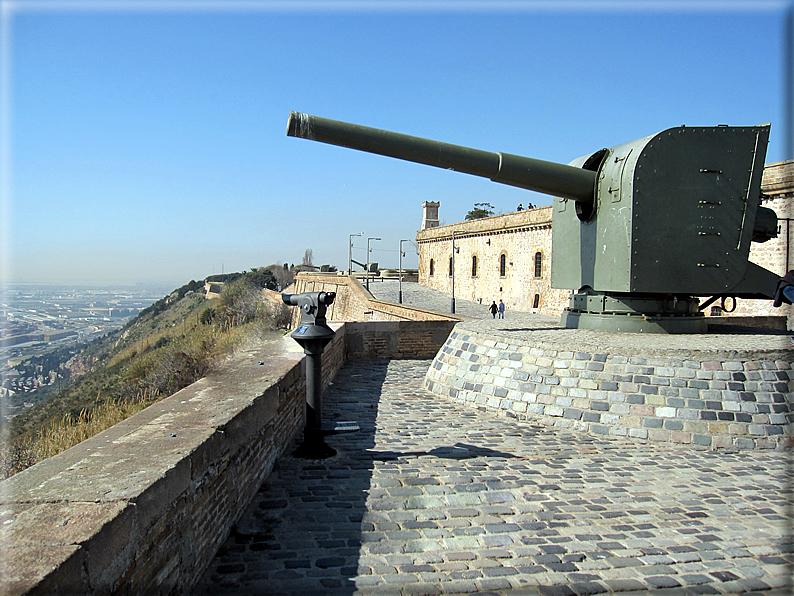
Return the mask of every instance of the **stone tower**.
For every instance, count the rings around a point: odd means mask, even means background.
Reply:
[[[438,209],[441,202],[427,201],[422,202],[423,212],[422,230],[433,228],[439,226]]]

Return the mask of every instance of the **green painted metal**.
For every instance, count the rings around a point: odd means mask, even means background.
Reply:
[[[552,287],[576,289],[586,286],[600,292],[665,293],[702,296],[729,293],[740,284],[747,270],[751,238],[769,234],[768,209],[756,229],[756,219],[761,197],[760,187],[770,125],[751,127],[679,127],[612,148],[600,156],[596,194],[591,210],[583,215],[567,198],[555,198],[553,206]],[[774,292],[775,276],[771,289],[763,286],[753,292]],[[582,166],[590,156],[586,156],[571,163]]]
[[[567,327],[617,332],[646,333],[702,333],[707,331],[707,323],[703,312],[698,309],[699,302],[698,298],[664,294],[610,294],[586,289],[572,294],[568,307],[563,313],[562,322]]]
[[[561,322],[564,327],[586,329],[599,331],[625,333],[683,334],[704,333],[708,332],[708,325],[704,316],[681,317],[665,315],[664,313],[626,313],[622,314],[604,313],[584,313],[566,310],[561,317]]]
[[[509,154],[489,152],[441,142],[295,112],[291,112],[288,122],[287,135],[326,143],[488,178],[496,182],[556,196],[562,196],[577,201],[593,201],[596,176],[594,172],[562,164]]]

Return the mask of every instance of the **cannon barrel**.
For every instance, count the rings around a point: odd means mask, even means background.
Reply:
[[[593,203],[597,173],[577,167],[505,153],[494,153],[412,136],[314,116],[292,111],[289,116],[287,132],[288,136],[298,137],[465,173],[487,178],[495,182],[586,203]]]

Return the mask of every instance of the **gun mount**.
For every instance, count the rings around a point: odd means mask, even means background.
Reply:
[[[762,177],[770,124],[745,127],[678,127],[581,157],[567,165],[504,153],[494,153],[294,112],[290,113],[287,136],[295,136],[461,172],[553,196],[551,286],[574,291],[561,320],[566,327],[632,332],[701,333],[708,329],[698,297],[727,298],[772,298],[779,276],[749,261],[750,241],[763,242],[777,235],[777,217],[773,210],[760,206]]]

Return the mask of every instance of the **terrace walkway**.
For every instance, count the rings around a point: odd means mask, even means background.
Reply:
[[[402,282],[403,303],[405,304],[449,314],[451,305],[451,296],[443,292],[425,287],[415,282]],[[475,319],[493,319],[488,309],[491,303],[481,304],[456,297],[456,314]],[[400,285],[398,281],[389,279],[370,283],[370,292],[377,299],[394,303],[398,303],[399,289]],[[534,315],[507,311],[506,318],[518,315],[525,317]]]
[[[425,390],[422,383],[430,361],[353,361],[344,366],[324,397],[325,419],[358,420],[361,433],[328,437],[338,455],[320,462],[283,456],[197,586],[199,595],[230,594],[377,594],[424,595],[458,593],[497,594],[737,594],[756,591],[768,594],[789,594],[794,558],[791,535],[793,471],[789,454],[781,451],[715,452],[572,433],[473,410],[442,400]]]

